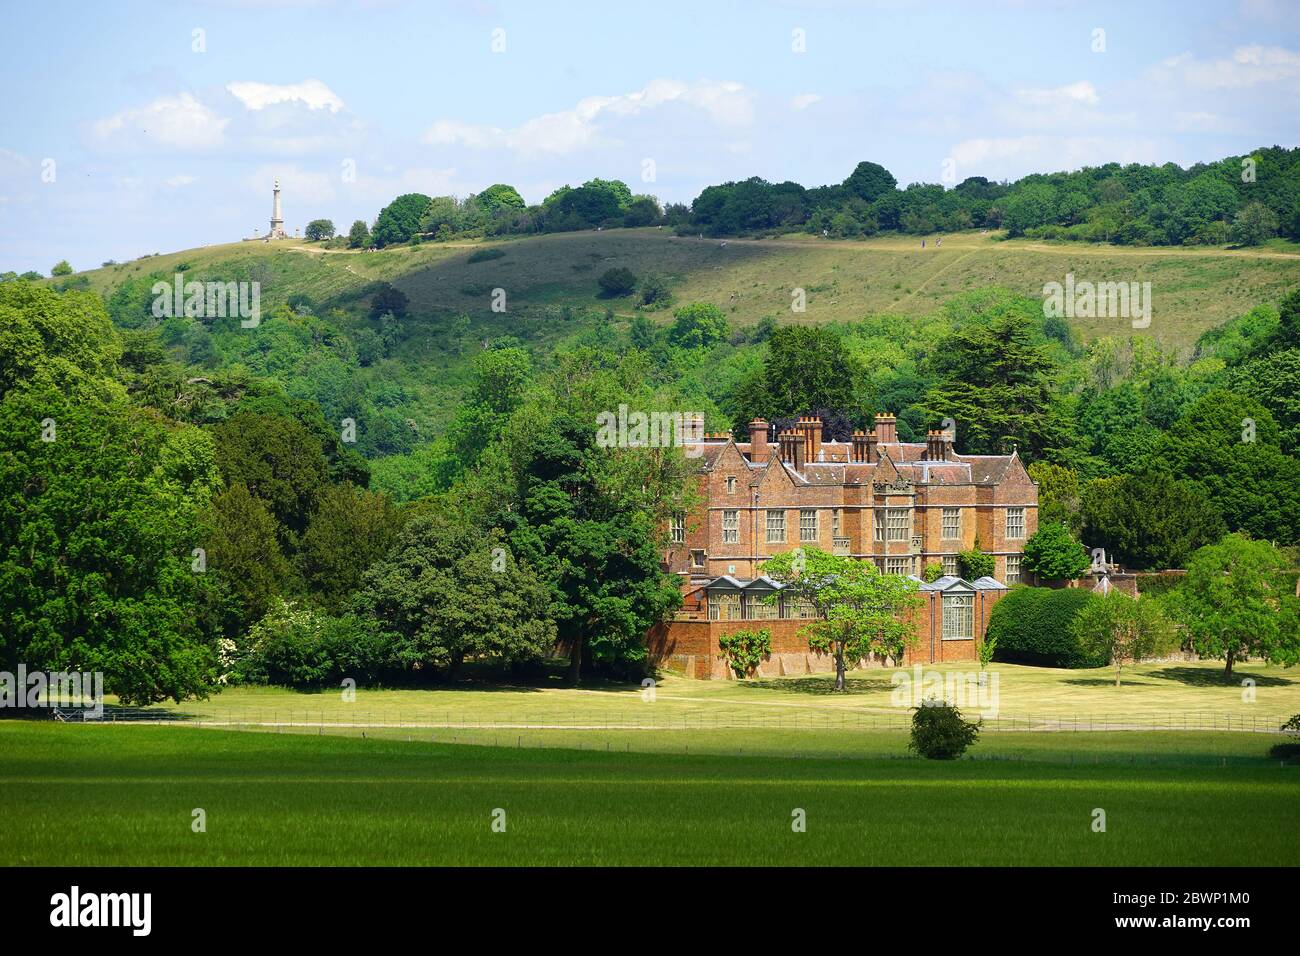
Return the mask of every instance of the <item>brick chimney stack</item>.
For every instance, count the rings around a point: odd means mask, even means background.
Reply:
[[[822,437],[822,426],[821,419],[817,416],[801,416],[795,428],[802,435],[804,442],[804,461],[816,461],[821,447]]]
[[[852,436],[851,462],[865,462],[869,461],[870,452],[869,439],[867,433],[857,429]]]
[[[897,442],[896,416],[887,412],[875,415],[875,430],[880,443],[888,444]]]
[[[781,459],[797,469],[802,469],[806,460],[806,436],[799,431],[789,431],[781,433],[778,437]]]
[[[931,460],[952,460],[953,456],[952,436],[949,432],[941,430],[927,431],[927,442],[926,459]]]
[[[769,424],[761,418],[756,418],[749,423],[750,445],[750,457],[752,461],[758,462],[766,459],[768,455],[769,431]]]

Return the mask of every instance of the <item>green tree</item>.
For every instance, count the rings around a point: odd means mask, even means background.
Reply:
[[[532,568],[511,554],[504,538],[498,534],[484,535],[439,516],[417,516],[404,528],[391,555],[366,572],[357,604],[358,609],[407,641],[409,664],[434,673],[452,675],[466,659],[495,661],[517,666],[540,660],[554,648],[556,631],[550,612],[548,589]]]
[[[350,484],[327,485],[317,499],[316,508],[302,537],[298,555],[299,565],[310,592],[329,610],[339,611],[359,588],[363,573],[393,546],[402,522],[401,515],[385,495],[368,491]]]
[[[956,420],[966,451],[974,453],[1009,453],[1015,446],[1032,459],[1042,458],[1051,450],[1067,444],[1053,415],[1052,377],[1059,368],[1048,343],[1023,301],[999,309],[988,318],[959,325],[935,346],[928,363],[928,371],[939,380],[925,395],[924,412],[936,422],[947,416]]]
[[[486,188],[476,195],[476,199],[491,215],[503,210],[522,210],[526,208],[526,203],[514,187],[506,184],[495,184]]]
[[[1029,476],[1038,486],[1039,514],[1040,525],[1053,522],[1062,524],[1076,536],[1082,528],[1081,499],[1081,488],[1078,474],[1070,468],[1048,462],[1038,461],[1030,464],[1027,469]]]
[[[47,386],[12,389],[0,401],[0,633],[0,667],[13,673],[20,661],[32,670],[104,672],[106,691],[136,704],[206,695],[216,681],[215,633],[206,610],[209,579],[191,568],[191,553],[198,545],[197,512],[210,492],[209,475],[198,475],[184,484],[189,456],[179,445],[168,461],[168,432],[153,413],[81,396],[71,398]]]
[[[114,381],[117,362],[123,351],[122,343],[106,316],[102,300],[96,294],[79,292],[57,293],[49,289],[24,282],[0,283],[0,398],[17,386],[48,386],[66,394],[108,400],[124,396],[120,385]]]
[[[785,593],[810,603],[818,616],[801,630],[814,650],[832,653],[836,664],[835,690],[844,691],[846,666],[875,653],[901,663],[904,651],[917,640],[910,611],[920,606],[917,581],[901,575],[884,575],[871,563],[844,556],[836,556],[814,548],[800,548],[774,556],[763,563],[763,573],[786,585]]]
[[[1072,580],[1082,574],[1091,565],[1088,553],[1063,524],[1051,522],[1040,525],[1038,530],[1024,544],[1024,566],[1043,581]]]
[[[1136,600],[1116,590],[1098,600],[1084,604],[1074,621],[1075,634],[1080,646],[1085,652],[1108,661],[1115,671],[1115,686],[1120,688],[1122,667],[1168,651],[1177,644],[1176,631],[1156,600]]]
[[[1204,491],[1192,482],[1176,479],[1166,471],[1092,480],[1085,486],[1082,500],[1083,534],[1088,546],[1105,548],[1111,558],[1128,567],[1143,569],[1180,567],[1196,549],[1219,539],[1226,530],[1222,518],[1212,503],[1206,501]]]
[[[74,271],[67,260],[61,260],[52,267],[51,272],[51,277],[59,277],[72,275]]]
[[[217,425],[213,431],[216,441],[218,465],[227,484],[243,484],[250,493],[266,503],[277,521],[281,546],[291,553],[296,550],[298,536],[303,532],[328,479],[328,466],[319,439],[298,421],[279,415],[250,412],[239,412]]]
[[[292,566],[285,557],[279,543],[280,528],[267,503],[252,495],[243,483],[234,483],[214,497],[203,521],[202,539],[208,570],[222,585],[230,600],[220,607],[222,630],[228,635],[234,635],[266,614],[278,598],[297,589]]]
[[[432,201],[428,195],[412,193],[399,196],[381,210],[372,234],[372,241],[376,246],[381,247],[408,242],[416,235],[422,218]]]
[[[705,348],[724,340],[729,332],[729,325],[725,315],[718,307],[710,303],[697,302],[679,308],[675,313],[675,321],[669,332],[669,340],[680,348]]]
[[[369,247],[371,240],[370,231],[366,223],[362,220],[355,220],[350,229],[348,235],[348,244],[349,248],[365,248]]]
[[[1234,662],[1256,655],[1274,663],[1293,664],[1300,658],[1300,633],[1295,629],[1294,596],[1288,592],[1280,577],[1286,563],[1275,547],[1266,542],[1252,540],[1242,534],[1230,534],[1216,544],[1199,549],[1188,563],[1187,574],[1177,590],[1178,600],[1173,603],[1191,635],[1192,646],[1201,657],[1225,659],[1225,676],[1231,679]]]
[[[846,192],[868,203],[873,201],[882,195],[893,191],[897,185],[897,181],[893,175],[882,166],[873,162],[864,161],[859,163],[842,184]]]
[[[760,417],[768,421],[809,412],[815,409],[834,409],[851,413],[861,409],[853,385],[865,376],[860,364],[847,350],[841,334],[824,326],[781,326],[772,332],[762,368],[743,381],[732,403],[737,407],[732,423],[739,432],[744,432],[753,418]]]
[[[1254,246],[1259,245],[1276,236],[1279,226],[1277,216],[1266,206],[1259,202],[1249,202],[1242,207],[1233,218],[1231,237],[1234,243],[1244,246]]]
[[[637,279],[633,272],[629,268],[617,267],[606,270],[598,279],[601,295],[609,298],[626,296],[635,291]]]
[[[1284,453],[1280,447],[1280,435],[1276,422],[1265,407],[1249,397],[1224,390],[1212,390],[1196,401],[1161,439],[1155,451],[1155,466],[1194,481],[1224,519],[1229,530],[1291,542],[1300,540],[1300,462]]]
[[[305,238],[309,241],[321,241],[333,238],[336,231],[333,222],[328,219],[317,219],[309,222],[304,232]]]

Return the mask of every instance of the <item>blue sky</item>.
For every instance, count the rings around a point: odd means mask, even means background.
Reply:
[[[533,203],[558,186],[601,175],[670,201],[689,201],[707,184],[754,175],[812,185],[840,181],[863,158],[883,163],[904,183],[981,175],[997,179],[1113,161],[1194,163],[1273,144],[1295,146],[1300,135],[1300,2],[1290,0],[1077,3],[1066,0],[787,0],[783,2],[513,2],[509,0],[243,0],[95,3],[6,4],[0,50],[0,269],[46,271],[62,257],[79,269],[154,252],[232,241],[268,225],[271,179],[281,178],[288,228],[325,216],[344,229],[404,191],[465,195],[497,181],[512,183]]]

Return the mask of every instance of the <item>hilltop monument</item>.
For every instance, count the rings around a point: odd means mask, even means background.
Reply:
[[[277,177],[273,185],[273,206],[269,232],[264,236],[255,234],[246,241],[266,241],[286,239],[290,238],[284,227],[284,222],[281,209],[280,192],[280,185]]]

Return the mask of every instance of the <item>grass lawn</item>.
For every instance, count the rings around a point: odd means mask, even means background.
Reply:
[[[667,675],[659,679],[651,700],[639,685],[612,684],[572,689],[558,675],[531,687],[469,682],[444,689],[358,690],[352,703],[338,690],[304,693],[281,688],[229,688],[207,700],[149,709],[153,713],[243,724],[390,725],[405,727],[514,730],[536,728],[546,733],[635,730],[644,738],[679,731],[688,735],[708,731],[763,731],[754,739],[770,739],[779,732],[906,729],[911,711],[894,703],[893,670],[850,671],[847,694],[834,693],[830,675],[743,681],[699,681]],[[1125,670],[1122,685],[1116,689],[1110,669],[1068,670],[996,664],[989,667],[989,695],[983,703],[996,705],[996,719],[985,719],[989,732],[1025,729],[1078,730],[1158,728],[1193,731],[1240,729],[1274,730],[1287,717],[1300,711],[1300,671],[1255,664],[1239,666],[1232,681],[1224,680],[1220,662],[1146,664]],[[927,666],[922,674],[970,673],[968,666]],[[909,681],[915,670],[904,669]]]
[[[9,721],[0,724],[6,778],[0,790],[0,831],[9,864],[84,865],[659,864],[1240,865],[1294,864],[1300,857],[1300,771],[1263,758],[1270,739],[1261,735],[1078,734],[1073,765],[1054,759],[927,761],[880,756],[845,759],[629,753],[469,746],[389,739],[241,732],[148,726],[95,726]],[[1142,761],[1152,747],[1171,746],[1182,754],[1231,749],[1238,758],[1218,765],[1168,766]],[[1020,746],[1032,752],[1057,735],[1005,733],[976,745],[1009,756]],[[193,809],[206,810],[207,833],[191,832]],[[791,832],[792,812],[806,811],[807,832]],[[1106,813],[1106,833],[1092,832],[1094,809]],[[506,833],[492,832],[492,814],[505,810]],[[889,750],[902,744],[898,738],[873,744]],[[1111,759],[1088,761],[1089,746]]]

